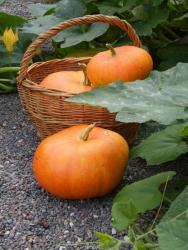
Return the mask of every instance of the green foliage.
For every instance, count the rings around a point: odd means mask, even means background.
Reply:
[[[139,157],[144,158],[147,162],[148,165],[155,165],[163,163],[169,161],[174,160],[179,156],[188,152],[188,146],[186,142],[184,140],[184,133],[186,136],[187,132],[186,130],[188,126],[186,122],[186,124],[172,125],[161,131],[154,133],[146,139],[142,141],[139,145],[136,146],[131,149],[131,158]]]
[[[163,70],[173,66],[179,61],[177,60],[173,60],[169,54],[165,61],[170,61],[170,63],[163,66],[163,62],[163,58],[158,56],[158,50],[164,49],[162,50],[168,51],[168,46],[172,43],[176,49],[174,52],[178,51],[178,45],[175,44],[178,39],[180,41],[185,39],[185,45],[188,44],[186,37],[186,32],[188,28],[187,15],[187,5],[186,1],[172,1],[162,0],[150,1],[146,0],[142,1],[134,0],[130,0],[108,1],[105,0],[101,1],[84,1],[87,3],[89,2],[96,7],[100,13],[108,15],[116,15],[123,19],[124,19],[131,23],[143,41],[144,45],[148,47],[150,52],[155,60],[155,67],[161,66],[159,68]],[[178,59],[182,62],[187,62],[184,55],[180,53]],[[118,34],[114,40],[114,45],[118,44],[119,38]],[[124,43],[126,39],[124,35]],[[104,41],[108,43],[108,40]]]
[[[95,38],[104,34],[106,30],[107,30],[109,25],[107,24],[93,24],[89,26],[76,27],[66,30],[58,35],[54,40],[56,42],[60,42],[65,41],[61,44],[61,48],[64,48],[76,45],[80,43],[85,41],[89,42],[93,40]]]
[[[175,200],[172,204],[160,223],[156,226],[156,230],[159,242],[160,248],[162,250],[180,250],[178,249],[184,250],[188,249],[188,241],[187,237],[188,233],[188,185],[184,190]]]
[[[49,4],[30,4],[29,8],[31,13],[32,17],[27,21],[21,17],[12,15],[6,13],[0,12],[0,36],[6,27],[10,27],[19,28],[19,34],[21,32],[26,38],[30,33],[30,43],[38,35],[46,31],[53,26],[63,21],[74,17],[78,17],[87,14],[98,14],[115,15],[130,22],[136,30],[140,37],[145,48],[147,48],[152,55],[155,67],[160,70],[164,70],[175,65],[179,62],[188,62],[187,51],[187,46],[188,42],[186,34],[188,28],[187,15],[188,5],[186,0],[182,1],[159,0],[151,1],[146,0],[142,1],[134,0],[114,0],[110,1],[104,0],[99,1],[91,0],[72,0],[68,1],[63,0],[59,1],[45,1]],[[80,27],[75,27],[68,29],[54,37],[52,45],[54,46],[56,57],[60,58],[78,54],[82,49],[82,45],[84,42],[87,53],[85,55],[92,55],[104,49],[107,42],[111,42],[115,46],[121,46],[130,42],[126,34],[117,27],[112,27],[106,24],[95,24],[91,25],[84,25]],[[25,49],[17,48],[11,56],[12,65],[18,65]],[[1,61],[2,66],[7,65],[6,52],[1,50],[3,58]],[[19,39],[21,44],[23,39]],[[1,0],[0,4],[5,2]],[[169,112],[175,112],[170,109]],[[75,53],[71,53],[74,49]],[[123,118],[119,117],[120,121]],[[44,59],[49,57],[45,56]]]
[[[138,80],[133,83],[135,84],[127,84],[118,82],[99,88],[94,89],[91,91],[80,94],[68,99],[69,102],[86,103],[97,106],[101,106],[106,108],[111,112],[117,112],[116,120],[123,122],[134,122],[143,123],[149,121],[155,121],[161,124],[168,125],[173,123],[179,119],[188,120],[188,114],[187,110],[188,104],[188,98],[187,100],[188,92],[187,84],[188,74],[188,64],[179,63],[177,66],[163,72],[154,71],[144,80]]]
[[[30,33],[38,35],[45,32],[50,28],[61,22],[66,21],[64,20],[70,19],[76,17],[83,16],[86,10],[86,9],[82,1],[78,0],[72,0],[68,1],[61,1],[57,3],[55,7],[53,5],[48,9],[48,5],[43,4],[40,8],[40,13],[44,13],[37,18],[31,20],[28,24],[24,26],[22,30],[26,33]],[[51,9],[55,10],[49,15],[45,15],[47,10],[49,10],[51,7]]]
[[[183,137],[187,137],[188,135],[188,126],[185,126],[182,131],[181,134]]]
[[[46,16],[41,16],[36,19],[31,20],[29,23],[22,28],[22,32],[30,34],[40,35],[41,34],[48,30],[50,28],[56,25],[60,22],[60,19],[52,15],[44,15]]]
[[[188,219],[184,221],[182,220],[170,220],[166,222],[160,223],[157,227],[157,232],[160,248],[162,250],[187,250],[188,248],[188,242],[187,238],[188,232]]]
[[[154,1],[123,0],[117,0],[108,1],[104,0],[100,1],[88,0],[76,0],[66,1],[62,0],[54,4],[40,4],[31,5],[31,9],[34,19],[30,20],[29,24],[25,25],[23,29],[26,32],[37,34],[37,35],[44,32],[52,26],[58,23],[71,18],[81,16],[85,14],[96,14],[101,13],[107,15],[115,15],[130,22],[142,39],[145,46],[148,47],[155,61],[155,66],[162,70],[166,69],[173,66],[178,62],[187,62],[187,58],[185,54],[181,53],[177,54],[178,49],[184,48],[181,46],[187,46],[186,32],[188,28],[187,15],[187,4],[184,2],[180,4],[173,1],[162,0]],[[84,32],[82,28],[69,29],[59,35],[55,40],[61,43],[64,48],[68,48],[74,45],[76,46],[83,41],[92,42],[92,46],[96,48],[104,47],[105,43],[110,41],[114,46],[118,46],[120,41],[125,45],[127,42],[127,38],[123,32],[116,27],[117,32],[108,33],[108,36],[103,36],[107,29],[110,31],[111,27],[104,26],[101,24],[97,24],[94,29],[91,27]],[[182,40],[185,45],[180,45]],[[80,38],[76,40],[75,35]],[[97,39],[99,35],[102,39]],[[59,50],[56,50],[57,55]]]
[[[63,20],[67,20],[71,18],[78,17],[84,15],[86,11],[86,7],[83,2],[82,0],[71,0],[67,1],[63,0],[57,3],[57,7],[56,10],[55,15]]]
[[[187,237],[188,231],[188,185],[183,191],[171,204],[169,209],[159,223],[154,227],[149,228],[146,232],[142,232],[142,231],[136,224],[136,219],[130,221],[128,227],[127,236],[122,240],[117,239],[113,237],[106,233],[101,233],[97,232],[96,236],[98,237],[100,249],[120,249],[120,246],[125,245],[134,250],[147,250],[151,249],[156,250],[183,250],[187,249],[188,245],[188,241]],[[122,189],[126,191],[126,187],[133,187],[128,193],[124,193],[124,199],[122,203],[122,207],[120,204],[120,212],[118,216],[119,223],[121,230],[127,228],[126,224],[123,228],[123,221],[127,224],[127,214],[126,210],[132,207],[133,201],[136,201],[139,197],[140,201],[139,192],[138,195],[135,199],[134,194],[136,185],[141,189],[140,195],[143,200],[142,203],[146,204],[146,208],[148,201],[144,200],[144,196],[142,192],[143,187],[149,190],[147,197],[150,192],[150,197],[156,197],[156,188],[159,193],[158,187],[166,181],[167,186],[167,181],[172,178],[174,174],[173,172],[166,172],[153,176],[126,186]],[[160,202],[160,207],[157,213],[159,213],[162,205],[163,200],[162,196],[166,196],[163,190],[163,194],[160,194],[161,198],[158,201],[155,206],[158,206]],[[155,188],[150,189],[151,185],[154,181]],[[123,203],[126,198],[126,205],[123,210]],[[150,237],[151,235],[156,237],[156,240],[154,240]],[[115,198],[113,206],[118,202]],[[132,195],[133,199],[129,199],[130,195]],[[122,192],[121,190],[117,196],[119,196]],[[144,213],[145,209],[139,212]],[[114,206],[112,209],[112,215],[113,213]]]
[[[56,4],[46,4],[36,3],[34,4],[29,4],[29,9],[32,16],[33,17],[39,17],[44,16],[50,13],[51,14],[53,14],[54,10],[55,12]]]
[[[97,237],[99,241],[99,245],[101,250],[119,250],[120,244],[121,246],[121,241],[118,240],[106,233],[95,232],[95,234]]]
[[[188,218],[188,187],[187,185],[184,189],[173,202],[170,207],[169,209],[163,217],[162,220],[162,222],[166,222],[167,221],[175,218],[177,220],[187,220]]]
[[[165,193],[165,205],[168,201],[168,203],[171,202],[176,199],[176,198],[182,191],[187,185],[187,179],[185,175],[184,177],[180,179],[175,181],[176,182],[171,183],[171,185],[168,185]]]
[[[96,234],[97,238],[98,236],[100,249],[119,249],[122,245],[132,247],[131,249],[138,250],[145,250],[149,249],[160,250],[184,250],[188,248],[188,239],[187,241],[188,229],[188,185],[182,192],[172,203],[169,209],[158,224],[154,227],[149,228],[146,232],[142,232],[142,230],[136,226],[136,221],[129,221],[128,234],[122,241],[113,237],[106,233],[101,233],[97,232]],[[152,188],[153,186],[152,180],[159,179],[159,174],[145,179],[139,185],[142,190],[142,185],[145,186],[147,182],[147,189],[151,190],[151,196],[155,197],[156,190]],[[119,220],[124,221],[124,216],[127,207],[124,208],[125,211],[123,211],[123,207],[121,207],[122,212],[119,216]],[[148,200],[147,196],[142,195],[142,203],[147,204]],[[125,192],[124,199],[128,202],[130,194],[129,192],[128,195]],[[163,202],[163,198],[161,198],[160,207],[157,213],[159,213]],[[160,176],[165,176],[168,172],[164,173],[161,173]],[[151,235],[156,237],[155,241],[150,237]],[[132,200],[136,201],[135,200],[134,191],[133,193]],[[136,184],[140,182],[137,182],[130,185],[129,186]],[[114,200],[114,204],[116,204],[117,200]],[[165,195],[165,189],[162,194]],[[126,219],[124,223],[127,223]],[[167,185],[167,179],[166,182]]]
[[[163,48],[161,48],[159,49],[157,54],[161,61],[161,62],[158,67],[161,70],[165,70],[172,67],[172,66],[176,64],[180,61],[183,62],[188,63],[188,48],[187,43],[180,40],[170,43]]]
[[[138,6],[136,6],[132,11],[133,16],[131,20],[133,21],[135,30],[137,31],[138,35],[143,36],[148,36],[152,35],[152,33],[153,29],[157,27],[157,25],[164,22],[168,19],[169,13],[167,6],[163,5],[156,6],[140,5]]]
[[[9,93],[15,91],[16,91],[16,87],[15,83],[17,74],[19,70],[19,67],[3,67],[1,68],[0,69],[0,93]]]
[[[20,26],[27,22],[26,20],[19,16],[11,15],[7,13],[3,12],[0,12],[0,32],[3,32],[5,28],[9,27],[13,27]]]
[[[129,225],[134,223],[137,217],[138,212],[137,208],[134,203],[130,198],[130,196],[128,196],[128,201],[124,198],[119,198],[120,201],[115,202],[113,205],[112,210],[112,214],[113,218],[112,225],[117,229],[121,231],[122,230],[126,229],[128,226]],[[122,196],[124,197],[124,195]],[[128,192],[129,194],[129,191]]]
[[[160,185],[168,180],[171,180],[175,173],[176,172],[170,171],[168,172],[164,172],[137,182],[125,186],[115,197],[112,209],[112,225],[119,230],[126,229],[128,225],[132,224],[136,219],[139,213],[143,213],[150,209],[157,207],[160,203],[161,199],[161,194],[159,190]],[[124,206],[124,211],[123,209]]]

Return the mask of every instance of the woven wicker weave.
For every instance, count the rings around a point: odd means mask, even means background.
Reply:
[[[51,73],[63,70],[80,70],[78,64],[80,62],[87,64],[90,58],[70,58],[59,60],[59,59],[43,62],[34,63],[29,68],[29,64],[37,49],[45,42],[61,31],[76,25],[87,24],[91,24],[96,22],[103,23],[107,23],[118,27],[127,33],[134,45],[140,47],[141,45],[139,38],[129,23],[114,16],[94,15],[88,15],[83,17],[75,18],[65,21],[50,29],[46,32],[38,37],[28,48],[21,62],[20,73],[17,79],[18,90],[22,104],[27,112],[35,127],[39,136],[42,139],[58,131],[76,124],[88,124],[94,122],[99,126],[116,131],[123,135],[127,140],[130,145],[134,139],[138,129],[138,124],[132,123],[126,124],[115,121],[115,113],[108,113],[107,109],[93,106],[66,102],[66,98],[74,95],[62,91],[46,89],[39,84],[44,77]]]

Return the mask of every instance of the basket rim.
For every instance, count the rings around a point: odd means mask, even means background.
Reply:
[[[44,65],[47,65],[53,62],[57,63],[64,62],[64,63],[69,62],[71,61],[76,63],[77,62],[89,60],[92,57],[68,57],[70,58],[56,59],[52,59],[52,60],[36,62],[30,65],[28,68],[26,77],[22,80],[21,85],[25,87],[30,89],[32,91],[38,91],[48,95],[60,96],[67,97],[71,97],[75,95],[74,93],[70,93],[60,90],[53,89],[47,88],[29,79],[28,76],[29,72],[34,68],[40,67]],[[67,71],[69,70],[64,70]],[[55,72],[57,72],[56,70]]]

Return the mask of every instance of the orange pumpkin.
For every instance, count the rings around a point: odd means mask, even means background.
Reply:
[[[149,53],[145,50],[141,48],[134,46],[123,46],[114,48],[109,44],[106,46],[110,49],[107,51],[101,52],[92,57],[87,66],[87,75],[89,80],[94,87],[99,87],[113,82],[119,80],[125,82],[134,81],[138,79],[143,79],[147,77],[153,67],[153,62],[151,57]]]
[[[86,73],[84,72],[84,68],[83,63],[81,66],[83,70],[81,71],[61,71],[49,74],[48,76],[44,78],[40,84],[46,88],[50,89],[54,89],[63,91],[69,93],[76,94],[87,91],[91,90],[91,86],[89,84],[87,80]]]
[[[115,132],[103,128],[95,127],[93,125],[77,125],[63,130],[43,140],[35,152],[33,162],[33,169],[35,177],[41,186],[47,191],[54,195],[68,199],[84,199],[102,196],[110,192],[118,185],[124,174],[128,159],[128,146],[124,138]]]

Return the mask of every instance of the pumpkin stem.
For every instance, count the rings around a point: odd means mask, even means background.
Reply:
[[[78,64],[80,68],[83,72],[84,74],[84,78],[83,85],[86,86],[90,86],[91,85],[88,79],[87,74],[87,68],[86,64],[82,63],[78,63]]]
[[[107,43],[106,46],[111,52],[113,57],[114,56],[116,55],[116,54],[115,50],[111,44]]]
[[[87,140],[92,129],[95,127],[96,123],[94,123],[89,125],[82,131],[82,132],[80,136],[80,139],[84,141],[88,141]]]

